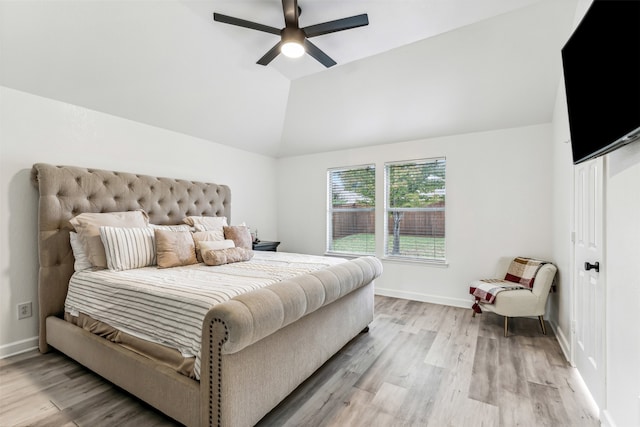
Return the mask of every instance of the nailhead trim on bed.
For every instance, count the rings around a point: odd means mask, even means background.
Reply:
[[[218,375],[217,386],[217,425],[222,427],[221,412],[221,403],[222,365],[222,346],[228,339],[229,333],[226,325],[220,318],[212,319],[209,331],[209,345],[211,350],[215,344],[217,345],[217,377]],[[214,370],[214,359],[213,352],[209,350],[209,397],[209,425],[214,426],[213,413],[213,407],[214,403],[210,397],[213,396]],[[223,326],[225,331],[224,338],[217,343],[214,342],[213,331],[214,323],[219,323]]]

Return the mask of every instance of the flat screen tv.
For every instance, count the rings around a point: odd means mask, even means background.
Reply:
[[[601,156],[629,143],[640,140],[640,0],[595,0],[561,51],[566,92],[573,161],[576,164]]]

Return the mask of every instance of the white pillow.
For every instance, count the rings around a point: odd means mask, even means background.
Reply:
[[[224,240],[224,234],[223,227],[228,225],[226,217],[190,216],[183,219],[186,224],[193,226],[196,232],[207,231],[211,231],[215,233],[215,239],[211,240]]]
[[[105,226],[100,226],[99,229],[101,239],[105,249],[108,270],[118,271],[139,268],[156,264],[155,236],[153,227],[144,227],[132,228]]]
[[[79,271],[89,269],[93,267],[87,256],[76,232],[70,231],[70,242],[75,261],[74,264],[74,270]]]
[[[73,218],[69,221],[74,228],[78,235],[79,240],[89,260],[94,267],[106,268],[107,264],[104,247],[100,237],[99,226],[128,227],[148,227],[148,215],[142,210],[136,211],[100,213],[82,213]]]
[[[218,241],[200,241],[198,246],[201,253],[211,250],[219,250],[232,248],[236,247],[234,241],[229,239]]]
[[[214,226],[222,226],[227,225],[227,218],[224,216],[215,217],[211,216],[188,216],[183,218],[183,222],[194,227],[196,224],[200,224]]]

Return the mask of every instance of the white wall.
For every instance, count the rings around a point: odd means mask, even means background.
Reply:
[[[638,317],[640,310],[640,142],[635,142],[606,156],[605,196],[606,288],[606,406],[604,413],[605,425],[616,426],[640,426],[640,337]]]
[[[39,162],[97,168],[227,184],[232,190],[232,223],[244,222],[260,231],[262,239],[276,239],[276,215],[275,186],[276,176],[274,159],[68,104],[36,96],[4,87],[0,88],[0,357],[35,346],[37,331],[37,190],[30,184],[30,171],[32,164]],[[32,300],[34,317],[17,321],[16,304]]]
[[[499,257],[522,255],[552,259],[552,221],[550,208],[552,200],[552,137],[550,124],[391,144],[280,159],[278,163],[278,198],[279,206],[278,227],[282,250],[323,255],[325,249],[327,168],[375,163],[377,170],[377,255],[382,257],[383,179],[384,162],[445,156],[447,160],[446,240],[448,267],[384,260],[384,273],[376,282],[377,293],[382,294],[465,307],[471,307],[469,284],[471,280],[492,275]]]
[[[553,254],[558,270],[556,281],[556,292],[550,295],[549,304],[549,318],[565,356],[570,361],[572,357],[571,339],[573,264],[573,244],[571,240],[571,233],[573,229],[573,166],[564,82],[558,88],[553,124],[553,186],[552,191],[553,199],[552,204]]]

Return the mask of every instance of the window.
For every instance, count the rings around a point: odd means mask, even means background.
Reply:
[[[385,199],[385,256],[422,259],[440,262],[445,262],[445,158],[438,158],[401,162],[385,163]]]
[[[366,165],[356,167],[336,169],[329,169],[328,174],[328,185],[327,248],[328,252],[364,255],[375,255],[375,165]]]

